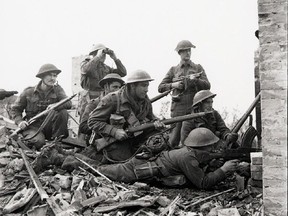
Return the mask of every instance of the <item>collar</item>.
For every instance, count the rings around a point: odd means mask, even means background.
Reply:
[[[180,63],[180,67],[188,66],[192,66],[193,64],[191,60],[187,61],[185,61],[181,60]]]
[[[39,82],[35,87],[34,89],[34,93],[39,92],[44,92],[40,89],[41,83],[42,85],[42,80],[40,81]],[[54,86],[47,91],[47,92],[52,91],[54,91]]]

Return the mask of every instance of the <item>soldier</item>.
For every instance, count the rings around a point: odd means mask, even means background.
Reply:
[[[184,141],[187,137],[190,132],[196,128],[204,127],[209,129],[218,137],[223,140],[225,140],[229,143],[234,143],[236,142],[238,138],[238,134],[236,133],[231,133],[230,129],[227,127],[224,121],[221,116],[217,111],[213,109],[213,98],[217,95],[208,90],[202,90],[198,92],[194,95],[193,102],[193,108],[194,108],[193,112],[195,113],[209,111],[213,111],[213,113],[204,116],[199,118],[185,121],[183,123],[181,131],[181,142],[184,143]]]
[[[150,160],[138,159],[134,157],[125,163],[99,166],[98,170],[103,174],[112,180],[128,183],[139,181],[147,181],[155,177],[159,178],[168,177],[179,175],[185,175],[186,179],[195,187],[202,189],[208,189],[225,179],[228,175],[237,170],[239,160],[234,160],[226,161],[221,167],[212,172],[206,173],[203,167],[204,164],[208,163],[207,159],[210,153],[213,149],[219,138],[212,133],[209,129],[203,128],[198,128],[192,131],[191,131],[184,143],[184,147],[180,149],[176,149],[168,151],[163,151],[155,160]]]
[[[119,91],[111,93],[103,97],[96,109],[90,114],[88,121],[88,125],[98,137],[106,137],[106,140],[114,140],[114,143],[104,148],[102,152],[107,160],[111,162],[115,161],[117,162],[125,160],[131,157],[139,147],[154,131],[146,131],[135,137],[128,139],[128,135],[125,131],[126,128],[140,125],[142,123],[153,121],[156,129],[160,129],[166,126],[162,123],[154,116],[151,103],[147,95],[149,82],[153,80],[147,72],[142,70],[136,70],[127,78],[126,85],[122,87]],[[96,139],[95,146],[99,145]]]
[[[51,121],[41,127],[42,122],[43,124],[44,118],[40,119],[36,122],[29,126],[27,122],[28,120],[46,109],[49,109],[49,105],[53,104],[67,97],[63,89],[57,82],[57,76],[61,71],[52,64],[44,64],[39,70],[36,76],[42,80],[34,87],[29,87],[25,89],[22,93],[17,99],[13,105],[11,111],[11,115],[16,124],[24,131],[22,133],[25,138],[30,140],[29,141],[28,145],[37,149],[40,149],[45,143],[45,139],[52,140],[57,137],[61,136],[66,137],[68,136],[68,131],[67,127],[68,117],[67,109],[71,109],[72,105],[71,101],[67,102],[58,108],[54,113]],[[22,114],[24,110],[26,114],[24,118]],[[39,131],[39,128],[43,130]]]
[[[80,118],[84,111],[85,107],[90,99],[94,99],[100,96],[102,89],[99,85],[99,81],[104,78],[104,76],[110,73],[117,73],[122,77],[126,76],[126,69],[120,60],[116,56],[113,50],[109,49],[105,45],[101,44],[95,44],[92,48],[89,54],[89,57],[84,60],[81,64],[81,78],[80,82],[81,86],[86,92],[81,96],[80,111]],[[110,56],[114,61],[116,65],[116,69],[111,68],[104,63],[106,59],[106,54]]]
[[[120,89],[124,82],[119,74],[113,73],[106,75],[104,78],[99,81],[99,86],[104,90],[99,97],[88,102],[88,103],[82,116],[81,121],[79,127],[79,132],[87,135],[91,135],[92,131],[91,130],[88,126],[87,122],[88,122],[89,115],[97,106],[102,98],[106,95],[111,92],[114,92]]]
[[[173,92],[171,108],[171,117],[174,117],[184,115],[191,113],[192,109],[192,98],[194,97],[195,93],[203,89],[210,89],[210,84],[208,80],[205,72],[203,68],[200,64],[195,64],[190,60],[191,54],[191,48],[196,48],[190,41],[186,40],[181,40],[177,45],[176,50],[180,56],[180,63],[176,66],[173,65],[157,88],[160,93],[171,89]],[[179,145],[182,122],[176,124],[176,126],[171,133],[170,140],[171,146],[175,147]]]

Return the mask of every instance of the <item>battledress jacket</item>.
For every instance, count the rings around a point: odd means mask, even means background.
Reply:
[[[184,80],[185,84],[185,89],[179,96],[179,101],[172,101],[171,108],[171,117],[189,114],[192,110],[192,104],[194,95],[199,91],[206,89],[210,89],[210,84],[203,68],[200,64],[195,64],[190,60],[187,62],[181,61],[177,66],[173,66],[168,72],[158,87],[158,91],[161,93],[165,91],[170,90],[172,83],[180,79],[181,77],[202,72],[199,78],[191,80],[187,79]]]
[[[102,89],[99,85],[99,81],[104,78],[107,74],[114,73],[116,73],[123,77],[127,75],[126,69],[122,63],[119,59],[116,59],[115,62],[117,68],[115,69],[112,68],[108,66],[101,61],[100,62],[100,57],[96,56],[92,58],[90,57],[86,58],[81,64],[81,78],[80,83],[82,88],[86,90],[97,91],[101,92],[103,90]]]
[[[219,168],[213,172],[206,173],[203,165],[207,164],[207,159],[209,152],[199,150],[189,147],[184,146],[184,147],[180,149],[176,149],[168,151],[164,151],[158,156],[156,160],[150,161],[142,159],[138,159],[134,157],[127,162],[120,164],[98,166],[98,170],[112,180],[129,183],[143,180],[147,180],[147,177],[165,177],[179,175],[184,175],[189,181],[194,186],[201,189],[208,189],[212,187],[218,183],[226,178],[226,174]],[[149,176],[145,175],[141,176],[140,171],[144,172],[145,167],[150,170],[155,169]],[[158,167],[157,170],[154,168]]]
[[[136,117],[134,125],[145,122],[150,121],[157,119],[154,115],[152,109],[152,105],[147,96],[143,102],[144,103],[138,102],[138,106],[133,106],[129,98],[126,86],[115,92],[109,94],[103,97],[97,107],[90,115],[88,121],[88,126],[97,133],[106,136],[110,136],[114,137],[115,133],[118,128],[110,124],[110,118],[111,114],[116,114],[123,116],[126,121],[123,129],[127,128],[132,123],[129,123],[132,115]]]
[[[202,127],[206,128],[210,130],[217,136],[221,139],[225,140],[227,136],[231,131],[230,130],[226,125],[220,114],[215,110],[213,110],[213,112],[202,117],[184,121],[182,125],[181,132],[181,141],[183,144],[185,140],[191,131],[196,128]],[[199,111],[195,111],[196,113]]]
[[[55,85],[46,92],[44,92],[40,90],[40,86],[42,81],[40,81],[37,86],[34,87],[30,87],[26,88],[16,100],[11,109],[11,115],[16,124],[17,124],[24,120],[22,114],[25,109],[26,117],[25,115],[25,120],[28,120],[44,110],[48,107],[48,105],[56,103],[65,98],[67,98],[67,96],[63,89],[59,84]],[[69,101],[64,104],[60,106],[57,110],[67,109],[71,109],[72,105],[72,101]]]
[[[88,121],[90,113],[97,107],[101,99],[102,99],[104,95],[103,92],[100,96],[95,99],[90,100],[85,108],[84,113],[83,113],[79,127],[79,132],[82,133],[90,135],[92,131],[91,130],[88,126]]]

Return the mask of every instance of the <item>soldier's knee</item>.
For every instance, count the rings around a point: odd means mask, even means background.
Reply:
[[[45,144],[45,137],[43,133],[41,132],[37,133],[37,130],[33,129],[28,129],[22,133],[25,139],[26,141],[27,139],[27,144],[29,148],[36,148],[36,150],[38,150],[42,148]]]

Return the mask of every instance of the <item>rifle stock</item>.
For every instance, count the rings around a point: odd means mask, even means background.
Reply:
[[[208,112],[204,112],[188,114],[189,115],[180,116],[168,119],[161,120],[161,122],[165,124],[165,125],[169,125],[174,123],[192,119],[202,117],[206,115],[206,114],[213,113],[210,111]],[[99,151],[117,141],[115,138],[111,137],[106,137],[102,138],[95,140],[97,150]],[[127,133],[132,134],[136,132],[142,131],[147,129],[154,128],[154,124],[153,122],[149,122],[135,127],[131,127],[125,130],[126,132]]]
[[[69,101],[78,94],[75,94],[69,97],[65,98],[62,100],[52,105],[50,108],[43,111],[39,113],[35,116],[31,118],[28,122],[28,126],[27,127],[37,120],[38,119],[42,117],[47,115],[50,111],[55,110],[62,105]],[[10,137],[14,137],[18,134],[23,131],[21,128],[17,128],[10,136]]]

